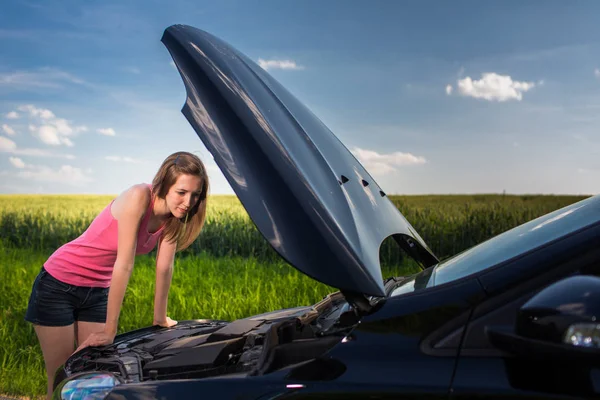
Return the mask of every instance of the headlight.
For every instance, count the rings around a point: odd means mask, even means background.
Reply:
[[[85,374],[74,375],[69,379],[62,382],[56,389],[53,395],[53,400],[99,400],[104,398],[113,388],[121,383],[119,379],[110,373],[83,373]]]
[[[590,348],[600,348],[600,324],[592,323],[578,323],[570,326],[564,336],[563,342],[571,345]]]

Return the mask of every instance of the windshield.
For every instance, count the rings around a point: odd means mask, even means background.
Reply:
[[[595,196],[555,211],[512,229],[443,261],[435,266],[422,271],[399,282],[388,295],[394,296],[448,283],[479,272],[537,248],[563,236],[567,236],[580,229],[598,223],[600,219],[600,196]]]

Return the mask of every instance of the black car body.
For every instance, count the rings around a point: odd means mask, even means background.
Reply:
[[[178,24],[167,29],[162,40],[177,65],[189,96],[182,111],[207,147],[264,237],[285,260],[305,274],[340,289],[315,305],[277,311],[230,322],[206,320],[183,321],[171,329],[151,327],[119,335],[111,346],[84,349],[70,358],[58,375],[55,398],[77,398],[94,392],[97,398],[118,399],[160,398],[165,399],[207,398],[264,399],[368,398],[379,399],[420,398],[571,398],[600,396],[600,348],[593,345],[600,302],[600,196],[592,197],[534,220],[440,262],[363,167],[341,143],[310,111],[256,64],[224,42],[203,31]],[[424,268],[413,276],[382,280],[378,248],[390,236]]]

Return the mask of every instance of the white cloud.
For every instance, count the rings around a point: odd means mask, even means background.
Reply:
[[[6,124],[3,124],[2,127],[3,132],[7,134],[12,136],[16,134],[15,130],[13,128]]]
[[[26,179],[31,179],[44,182],[61,183],[75,186],[94,181],[91,177],[86,174],[92,171],[87,171],[68,165],[63,165],[57,170],[44,166],[27,165],[25,170],[19,172],[16,176]]]
[[[423,157],[414,155],[409,153],[397,152],[386,154],[381,154],[374,151],[358,148],[353,148],[351,151],[370,173],[375,174],[382,174],[396,171],[398,167],[413,165],[418,165],[426,163],[428,161]]]
[[[6,117],[8,119],[17,119],[19,118],[19,114],[15,111],[12,111],[8,113],[7,112]]]
[[[140,74],[141,72],[141,70],[139,68],[135,67],[127,67],[126,66],[125,71],[135,74]]]
[[[16,149],[16,143],[11,140],[7,138],[3,137],[0,136],[0,151],[6,152],[10,152]]]
[[[56,119],[50,122],[51,125],[55,126],[58,132],[63,135],[69,136],[83,132],[87,131],[89,129],[85,126],[71,126],[69,121],[62,119]]]
[[[22,149],[18,149],[15,142],[7,138],[0,136],[0,152],[8,153],[18,155],[30,156],[39,157],[50,157],[59,158],[74,159],[76,156],[69,154],[60,154],[41,149],[29,148]]]
[[[38,108],[33,105],[29,104],[27,105],[23,105],[18,107],[18,110],[23,112],[27,112],[31,117],[38,117],[44,120],[55,118],[55,116],[53,112],[47,109]]]
[[[502,102],[510,100],[522,100],[523,93],[528,91],[535,87],[535,82],[529,82],[513,81],[511,77],[507,75],[499,75],[495,73],[483,73],[481,80],[473,80],[469,77],[457,81],[458,90],[462,95],[493,101],[497,101]]]
[[[25,164],[20,158],[16,157],[9,157],[9,162],[10,160],[11,164],[17,168],[21,168],[19,169],[25,168]]]
[[[49,125],[44,125],[34,130],[35,135],[44,143],[48,145],[54,146],[65,145],[69,147],[73,147],[74,145],[70,139],[64,135],[60,133],[59,129],[55,126]]]
[[[41,141],[49,145],[61,145],[61,140],[59,136],[56,128],[51,126],[43,126],[38,129],[34,129]]]
[[[116,134],[115,130],[112,128],[99,128],[101,129],[97,129],[97,132],[103,135],[110,136],[115,136]]]
[[[451,85],[447,85],[445,90],[447,95],[451,95],[452,91],[453,91],[453,87]]]
[[[105,159],[109,161],[118,162],[134,163],[136,164],[144,162],[142,160],[129,157],[111,156],[106,156]]]
[[[295,61],[291,60],[265,60],[259,57],[258,62],[259,66],[266,70],[271,69],[297,70],[305,69],[303,68],[305,67],[297,65]]]
[[[57,118],[53,112],[47,109],[38,108],[30,104],[18,107],[19,111],[28,113],[30,119],[41,124],[40,126],[30,123],[29,128],[33,135],[39,138],[45,144],[53,146],[65,145],[71,147],[75,145],[70,138],[89,129],[85,126],[73,126],[70,121],[63,118]]]
[[[5,87],[18,90],[27,89],[32,89],[47,88],[54,89],[64,87],[64,83],[91,86],[83,80],[69,73],[57,69],[44,67],[33,71],[16,71],[5,73],[0,73],[0,87]]]
[[[598,68],[597,67],[594,71],[594,73],[595,77],[600,78],[600,69]]]
[[[65,154],[57,153],[42,149],[32,148],[25,148],[23,149],[15,149],[9,152],[16,155],[40,157],[57,158],[73,159],[77,158],[71,154]]]

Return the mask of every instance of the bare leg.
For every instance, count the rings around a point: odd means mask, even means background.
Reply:
[[[77,347],[86,340],[91,333],[100,332],[104,331],[105,323],[101,323],[81,321],[76,321],[75,323],[76,327],[75,330],[77,334]]]
[[[75,349],[74,344],[75,336],[74,323],[68,326],[54,327],[34,325],[34,328],[40,343],[45,363],[48,384],[47,389],[47,400],[51,399],[54,380],[54,375],[56,371],[69,357]]]

